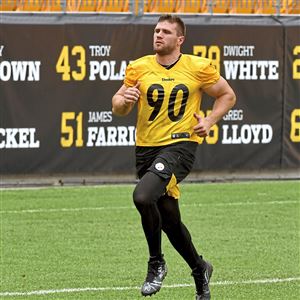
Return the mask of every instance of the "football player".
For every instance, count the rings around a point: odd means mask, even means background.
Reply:
[[[126,70],[124,83],[112,98],[112,109],[114,114],[120,116],[127,115],[137,104],[136,145],[136,165],[139,181],[135,188],[133,195],[133,201],[141,216],[141,221],[147,242],[149,251],[148,271],[141,289],[142,296],[148,296],[158,292],[167,273],[167,267],[163,254],[161,244],[161,232],[165,232],[171,243],[191,269],[196,288],[196,300],[205,299],[210,299],[209,281],[214,267],[197,252],[189,232],[181,219],[178,201],[180,194],[178,185],[190,172],[194,162],[196,149],[201,137],[207,136],[212,126],[218,122],[232,107],[236,100],[235,93],[224,78],[217,71],[209,59],[181,53],[181,47],[185,39],[186,27],[182,19],[174,15],[162,15],[155,27],[153,37],[153,46],[155,54],[142,57],[130,63]],[[213,97],[214,102],[211,114],[204,118],[200,117],[201,96],[203,92]]]

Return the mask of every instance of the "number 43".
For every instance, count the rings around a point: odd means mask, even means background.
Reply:
[[[82,46],[78,45],[72,48],[71,53],[72,56],[79,56],[77,60],[76,59],[77,64],[76,64],[79,69],[78,71],[76,70],[71,71],[69,56],[69,46],[63,46],[59,57],[56,66],[56,72],[62,74],[62,80],[65,81],[71,81],[71,75],[73,80],[79,81],[84,79],[86,75],[86,59],[85,50]]]

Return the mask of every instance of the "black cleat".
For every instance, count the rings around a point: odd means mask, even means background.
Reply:
[[[162,261],[159,260],[151,262],[149,260],[148,265],[148,270],[146,278],[141,289],[141,294],[144,296],[150,296],[153,294],[157,293],[160,289],[162,285],[162,283],[167,274],[167,267],[164,259],[160,260]]]
[[[195,283],[196,287],[196,300],[210,300],[211,298],[209,286],[209,282],[212,275],[213,269],[212,265],[208,262],[206,262],[206,266],[204,271],[202,273],[196,270],[193,270],[192,275],[194,278]]]

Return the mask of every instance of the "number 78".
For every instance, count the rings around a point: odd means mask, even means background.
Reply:
[[[199,56],[210,59],[211,60],[213,65],[215,66],[217,71],[220,73],[220,49],[218,46],[214,45],[210,46],[200,45],[196,45],[194,46],[193,47],[193,54]]]

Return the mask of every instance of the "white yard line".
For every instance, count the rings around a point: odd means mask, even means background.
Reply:
[[[128,286],[122,287],[97,287],[75,288],[54,289],[46,290],[39,290],[23,292],[0,292],[0,297],[28,296],[35,295],[46,295],[50,294],[71,293],[98,292],[113,291],[136,290],[140,289],[140,287]],[[292,277],[290,278],[279,278],[259,279],[255,280],[233,281],[222,281],[212,282],[211,285],[214,286],[240,285],[248,285],[255,284],[253,285],[264,284],[271,284],[292,282],[296,281],[300,281],[300,277]],[[163,288],[168,288],[172,289],[176,288],[193,287],[193,284],[174,284],[170,285],[163,285]]]
[[[12,214],[41,213],[47,213],[66,212],[73,212],[90,211],[94,211],[113,210],[132,209],[135,207],[131,206],[118,206],[114,207],[110,206],[111,207],[86,207],[72,208],[68,208],[48,209],[36,209],[18,210],[0,211],[1,214]]]
[[[89,207],[67,208],[61,208],[53,209],[55,208],[43,209],[36,209],[14,210],[0,210],[0,214],[15,214],[38,213],[45,213],[68,212],[94,211],[118,210],[134,209],[134,205],[130,206],[117,206]],[[265,202],[261,201],[253,202],[239,202],[217,203],[209,204],[211,203],[200,203],[186,204],[182,203],[180,207],[216,207],[237,206],[268,205],[279,205],[296,204],[300,204],[300,200],[289,200],[285,201],[271,201]]]

